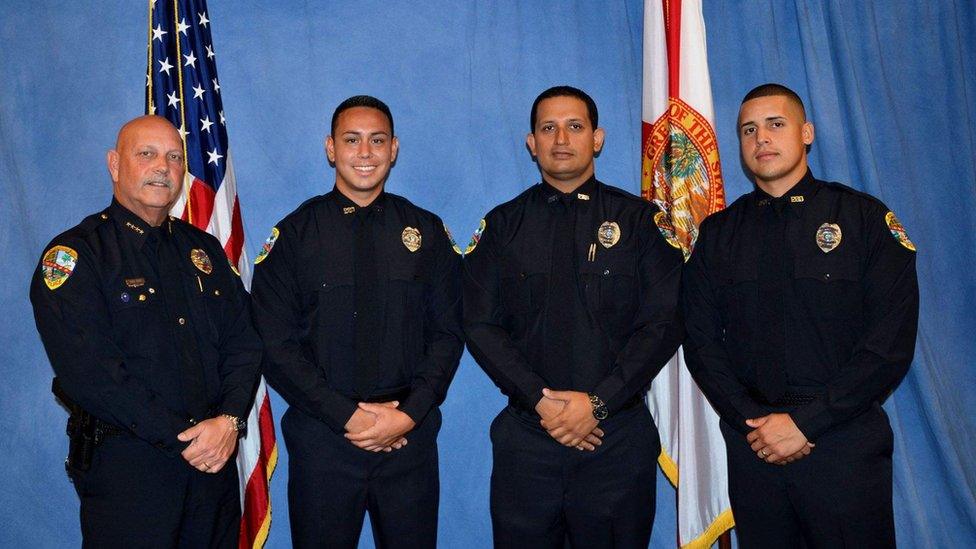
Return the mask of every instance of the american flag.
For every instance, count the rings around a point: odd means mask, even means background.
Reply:
[[[178,128],[183,139],[186,165],[183,194],[171,210],[172,214],[218,237],[230,262],[238,271],[246,288],[250,286],[251,266],[246,253],[242,221],[226,128],[206,0],[150,0],[147,51],[146,112],[166,117]],[[241,439],[237,460],[241,489],[242,519],[239,543],[240,548],[262,547],[267,538],[271,516],[268,483],[277,461],[277,448],[267,388],[262,377],[248,420],[247,437]]]

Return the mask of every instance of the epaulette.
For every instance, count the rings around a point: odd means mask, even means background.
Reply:
[[[884,210],[888,210],[887,206],[878,198],[870,194],[853,188],[847,185],[837,182],[823,182],[824,187],[840,192],[858,197]]]

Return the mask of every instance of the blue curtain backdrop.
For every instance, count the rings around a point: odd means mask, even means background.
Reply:
[[[272,225],[306,198],[329,190],[334,179],[321,148],[333,107],[348,95],[367,92],[387,100],[394,113],[402,151],[387,188],[441,215],[463,245],[485,211],[540,179],[524,144],[531,100],[550,85],[569,83],[587,89],[597,101],[609,140],[596,166],[601,179],[635,192],[639,189],[642,3],[566,1],[280,2],[210,0],[210,11],[221,86],[251,257]],[[899,215],[917,246],[922,305],[916,360],[907,378],[886,405],[895,431],[895,506],[899,543],[905,547],[961,546],[976,539],[976,485],[973,375],[976,243],[976,9],[972,1],[704,1],[717,128],[729,201],[751,189],[739,165],[734,123],[740,97],[757,83],[779,80],[803,95],[818,132],[810,160],[818,177],[842,181],[877,196]],[[4,353],[0,391],[0,449],[8,467],[0,492],[0,546],[62,547],[79,545],[77,499],[63,471],[65,414],[49,393],[51,371],[35,330],[27,295],[28,279],[47,240],[108,203],[111,189],[103,158],[122,122],[142,112],[147,8],[139,1],[38,2],[0,2],[0,328]],[[490,547],[487,486],[491,463],[487,427],[504,400],[467,354],[445,404],[440,446],[442,491],[439,540],[444,547]],[[268,547],[289,547],[286,494],[288,458],[280,438],[281,456],[272,489],[274,514]],[[674,491],[660,478],[653,547],[672,547],[675,539]],[[273,406],[278,418],[286,407],[275,395]]]

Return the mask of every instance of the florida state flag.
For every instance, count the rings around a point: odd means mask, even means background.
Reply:
[[[713,110],[707,62],[705,32],[700,0],[644,0],[642,147],[642,197],[658,204],[667,214],[686,259],[690,256],[702,219],[725,206],[717,143],[713,125]],[[689,374],[680,349],[655,380],[648,394],[648,404],[661,433],[662,449],[659,464],[677,489],[678,545],[683,548],[708,548],[724,532],[734,526],[728,498],[725,447],[719,428],[719,419]]]

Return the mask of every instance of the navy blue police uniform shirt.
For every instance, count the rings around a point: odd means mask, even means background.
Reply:
[[[600,397],[611,415],[634,402],[677,349],[684,333],[678,311],[682,256],[664,215],[651,203],[592,178],[571,193],[563,193],[546,183],[538,184],[489,212],[464,257],[464,325],[470,352],[516,408],[532,413],[545,388],[586,392]],[[571,250],[569,261],[558,258],[563,241]],[[571,346],[571,352],[560,352],[562,346]],[[568,294],[558,288],[569,285]]]
[[[245,418],[251,405],[261,363],[262,345],[251,323],[248,295],[216,238],[172,216],[155,229],[114,200],[108,208],[53,239],[32,278],[30,293],[37,327],[55,373],[65,394],[88,413],[174,455],[187,446],[176,437],[195,422],[222,414]]]
[[[767,376],[780,377],[778,397],[786,391],[815,397],[789,414],[806,437],[814,442],[821,434],[883,401],[905,375],[914,355],[919,302],[914,247],[895,215],[879,200],[840,184],[819,181],[808,171],[801,181],[780,199],[756,189],[702,222],[697,242],[684,274],[683,306],[688,336],[683,348],[690,372],[725,422],[746,435],[750,430],[744,420],[767,415],[776,400],[763,391]],[[782,234],[776,250],[770,250],[770,226]],[[768,255],[776,255],[780,262],[763,264]],[[773,369],[760,369],[773,356]]]
[[[336,190],[310,199],[276,225],[257,260],[253,286],[254,322],[266,346],[265,377],[289,404],[341,433],[360,401],[399,400],[399,408],[419,425],[429,411],[443,401],[464,349],[460,321],[460,256],[439,217],[396,195],[384,192],[363,209]],[[356,271],[357,225],[369,223],[374,273],[367,291],[372,297],[374,321],[367,337],[373,349],[357,348]],[[375,369],[363,385],[363,372],[357,370],[358,359],[366,351],[374,353]]]

